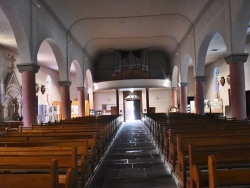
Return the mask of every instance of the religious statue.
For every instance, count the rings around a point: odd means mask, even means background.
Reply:
[[[16,97],[13,101],[14,107],[14,115],[15,117],[19,116],[19,103],[17,98]]]

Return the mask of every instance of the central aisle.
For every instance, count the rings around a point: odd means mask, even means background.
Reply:
[[[164,164],[160,157],[157,151],[145,129],[141,121],[130,121],[123,124],[116,137],[109,151],[108,152],[89,187],[92,188],[164,188],[176,188],[177,186],[171,176],[166,169]]]

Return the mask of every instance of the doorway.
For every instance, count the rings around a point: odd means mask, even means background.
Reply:
[[[141,119],[141,93],[140,91],[138,92],[132,92],[134,93],[128,92],[124,93],[124,113],[125,111],[124,121],[139,120]]]

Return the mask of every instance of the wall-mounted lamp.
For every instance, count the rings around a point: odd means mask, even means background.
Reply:
[[[228,77],[226,79],[228,84],[230,85],[230,74],[226,76]]]
[[[35,85],[36,89],[36,93],[40,92],[39,91],[39,87],[40,88],[39,84],[36,83],[36,87]]]
[[[45,85],[41,85],[41,91],[43,95],[45,92]]]
[[[223,75],[220,80],[221,85],[224,86],[225,82],[225,79]]]

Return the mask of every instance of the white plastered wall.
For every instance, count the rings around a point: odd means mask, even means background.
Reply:
[[[78,100],[78,93],[77,86],[78,88],[77,83],[77,78],[75,73],[71,73],[70,76],[71,81],[70,92],[70,99],[73,100]]]
[[[94,103],[95,111],[100,110],[102,111],[102,105],[104,104],[109,105],[116,106],[116,94],[115,90],[110,90],[108,91],[98,92],[94,92]],[[107,113],[103,113],[103,115],[108,115],[112,113],[110,112],[105,112]],[[119,103],[120,103],[121,96],[119,94]],[[123,109],[120,104],[119,105],[119,109]],[[120,94],[121,92],[118,93]]]
[[[41,85],[46,85],[46,77],[48,74],[51,78],[51,94],[50,96],[52,101],[61,101],[61,99],[59,87],[58,83],[59,79],[59,74],[58,72],[53,70],[46,67],[40,66],[39,72],[36,75],[36,83],[39,84],[40,88],[41,88]],[[45,92],[44,94],[41,93],[41,89],[40,89],[38,93],[38,104],[47,104],[47,100]]]
[[[169,108],[172,104],[172,94],[171,89],[149,89],[149,107],[155,107],[155,112],[158,113],[163,112],[167,113]],[[146,108],[146,96],[143,102]],[[146,93],[146,91],[144,91],[142,92]],[[145,109],[144,107],[143,109]]]
[[[228,74],[229,74],[229,67],[223,58],[222,60],[219,60],[206,66],[206,70],[205,92],[205,99],[216,99],[216,94],[214,88],[215,88],[214,75],[214,69],[217,67],[219,70],[219,78],[223,77],[222,76],[226,79]],[[220,94],[220,98],[222,98],[223,102],[223,115],[225,115],[225,106],[228,106],[229,104],[229,100],[228,89],[230,89],[230,85],[225,81],[225,83],[223,87],[220,83],[219,86]]]

